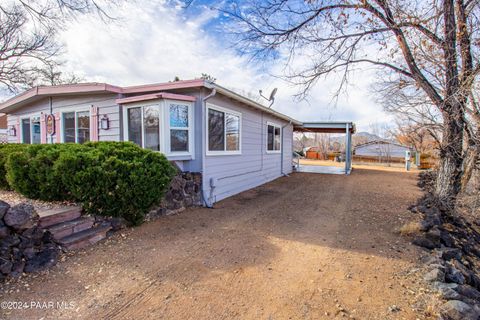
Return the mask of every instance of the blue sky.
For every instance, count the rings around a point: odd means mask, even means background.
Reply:
[[[371,124],[389,122],[389,117],[382,110],[368,90],[375,77],[374,71],[367,69],[357,71],[351,80],[354,86],[349,87],[347,93],[341,95],[336,103],[332,102],[333,94],[338,87],[339,79],[334,74],[319,82],[313,89],[307,101],[296,101],[293,96],[300,90],[279,78],[285,69],[281,59],[263,64],[249,61],[248,57],[242,56],[235,50],[228,36],[223,31],[223,24],[227,21],[216,11],[210,9],[211,3],[207,1],[196,1],[193,6],[185,10],[179,5],[175,6],[166,1],[146,1],[138,0],[134,2],[126,2],[111,12],[118,20],[107,25],[94,16],[81,17],[69,25],[60,36],[65,45],[65,54],[63,58],[67,63],[66,68],[80,75],[87,81],[95,81],[121,85],[134,85],[170,81],[176,76],[185,79],[197,78],[203,73],[207,73],[217,78],[217,83],[240,92],[256,94],[260,88],[268,94],[274,87],[278,88],[277,98],[273,108],[299,120],[323,120],[355,121],[360,130],[368,130]]]

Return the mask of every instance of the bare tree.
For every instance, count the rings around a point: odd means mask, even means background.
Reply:
[[[313,140],[310,138],[303,132],[302,133],[294,132],[294,142],[293,140],[294,146],[294,150],[303,154],[304,149],[309,146],[313,143]]]
[[[56,38],[57,32],[64,27],[65,23],[78,15],[95,12],[103,19],[110,19],[110,17],[102,6],[95,0],[45,0],[41,1],[17,0],[0,2],[0,86],[12,92],[17,92],[30,86],[45,82],[55,84],[61,81],[73,81],[76,77],[62,75],[58,70],[62,65],[56,60],[61,53],[61,45]],[[114,3],[107,0],[102,4]]]
[[[398,142],[404,145],[413,146],[417,152],[433,155],[438,148],[438,144],[436,138],[436,133],[431,134],[431,130],[427,129],[424,125],[410,122],[406,121],[397,120],[397,125],[394,132],[395,138]]]
[[[59,62],[56,62],[52,64],[47,64],[41,68],[39,68],[36,70],[36,76],[33,83],[30,84],[30,86],[47,85],[54,85],[79,83],[84,79],[74,73],[62,71],[61,68],[63,64]]]
[[[318,151],[322,156],[322,160],[328,160],[328,153],[333,150],[332,149],[332,142],[330,138],[330,134],[326,133],[315,133],[315,147],[317,147]]]
[[[302,94],[308,94],[310,88],[322,77],[336,73],[342,74],[341,89],[347,84],[351,72],[365,63],[382,71],[382,79],[402,85],[407,84],[412,96],[425,96],[442,118],[442,130],[440,147],[440,162],[435,189],[435,194],[439,201],[450,207],[454,206],[456,197],[460,191],[465,156],[464,137],[478,132],[466,132],[466,118],[471,107],[472,114],[478,114],[478,104],[472,104],[472,92],[480,69],[479,60],[479,30],[480,2],[476,0],[325,0],[309,1],[270,0],[266,1],[244,1],[241,6],[232,6],[221,9],[236,22],[236,34],[239,40],[238,44],[244,52],[258,58],[279,56],[281,52],[289,52],[289,59],[301,55],[309,64],[305,67],[296,68],[291,62],[292,72],[287,77],[303,88]],[[471,139],[471,143],[478,149],[478,139]],[[287,63],[296,60],[288,59]]]

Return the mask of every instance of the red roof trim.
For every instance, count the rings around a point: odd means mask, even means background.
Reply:
[[[201,87],[205,85],[205,81],[201,79],[197,79],[193,80],[189,80],[177,81],[164,83],[150,84],[137,86],[123,87],[123,94],[136,93],[154,91],[170,90],[175,89],[190,88],[197,87]]]
[[[124,104],[143,101],[159,99],[167,99],[184,101],[188,101],[192,102],[196,100],[196,98],[192,96],[175,94],[171,93],[160,92],[160,93],[149,94],[145,95],[136,96],[125,98],[117,99],[115,102],[118,104]]]

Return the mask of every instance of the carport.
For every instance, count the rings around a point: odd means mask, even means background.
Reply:
[[[345,163],[344,167],[330,166],[310,165],[300,164],[299,159],[296,159],[295,169],[299,172],[321,173],[334,174],[350,174],[352,167],[352,134],[355,133],[355,124],[352,122],[304,122],[302,125],[294,126],[294,132],[325,133],[332,133],[345,134]]]

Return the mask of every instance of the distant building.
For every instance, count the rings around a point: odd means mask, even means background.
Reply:
[[[354,148],[353,152],[355,156],[370,157],[375,157],[385,159],[392,159],[399,158],[404,159],[406,151],[413,151],[413,148],[389,141],[379,140],[375,140],[362,144],[358,145]]]

